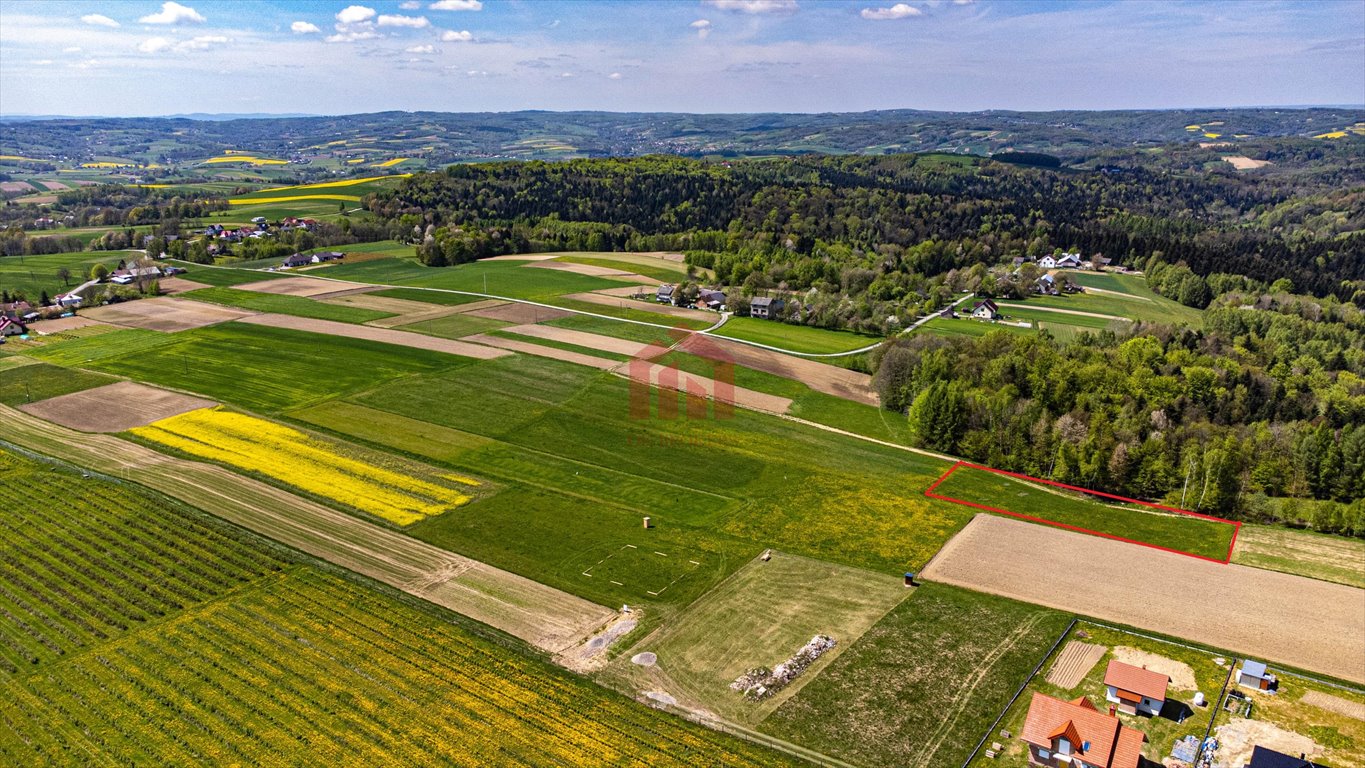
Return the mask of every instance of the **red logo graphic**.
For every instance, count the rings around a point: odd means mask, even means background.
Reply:
[[[682,414],[679,404],[678,391],[687,395],[685,413],[688,420],[732,418],[735,406],[734,361],[726,352],[705,336],[681,327],[668,329],[669,343],[652,343],[628,363],[629,391],[629,414],[631,419],[644,420],[655,418],[665,421],[677,420]],[[708,373],[696,374],[681,370],[676,360],[665,363],[657,362],[678,346],[684,346],[686,352],[701,359],[709,369]],[[657,407],[652,406],[657,394]]]

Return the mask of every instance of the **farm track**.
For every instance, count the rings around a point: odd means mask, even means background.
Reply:
[[[213,465],[178,459],[112,436],[82,434],[0,405],[0,427],[7,439],[28,449],[107,474],[132,480],[262,535],[403,590],[494,627],[550,652],[560,651],[581,640],[614,615],[611,610],[525,578],[455,554]]]
[[[1365,636],[1365,590],[1256,568],[1210,562],[1156,549],[980,513],[936,554],[924,571],[924,578],[1155,631],[1358,683],[1365,682],[1365,662],[1360,653],[1360,638]],[[1077,562],[1106,564],[1102,577],[1073,566]]]

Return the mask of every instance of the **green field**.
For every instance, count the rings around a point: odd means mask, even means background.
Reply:
[[[1241,564],[1325,580],[1365,589],[1365,540],[1273,526],[1244,524],[1239,532],[1232,561]]]
[[[661,344],[667,346],[676,340],[669,335],[668,330],[655,327],[583,315],[572,315],[541,323],[544,325],[565,328],[649,344]]]
[[[1105,274],[1073,273],[1077,283],[1117,291],[1121,294],[1091,292],[1053,296],[1031,296],[1025,304],[1069,309],[1154,322],[1187,324],[1197,326],[1202,325],[1202,312],[1159,296],[1146,287],[1145,278]],[[1007,311],[1002,303],[1002,311]]]
[[[87,326],[64,338],[57,336],[39,338],[27,354],[50,363],[70,367],[79,367],[112,357],[142,354],[162,346],[175,343],[177,337],[172,334],[142,329],[115,329],[109,326]],[[101,331],[87,335],[82,332]]]
[[[567,254],[554,260],[559,262],[572,263],[616,269],[640,275],[663,283],[676,282],[686,279],[687,269],[683,263],[670,261],[641,254],[619,252],[608,252],[594,253],[585,252]]]
[[[251,270],[209,266],[172,260],[178,265],[186,268],[189,272],[184,277],[192,281],[216,287],[229,287],[242,284],[280,278],[288,275],[280,273],[270,273]]]
[[[891,765],[921,768],[961,765],[986,729],[1067,625],[1071,617],[1052,610],[943,585],[923,585],[860,638],[816,678],[760,725],[760,730],[859,765]]]
[[[90,271],[95,264],[100,263],[112,270],[120,260],[141,257],[141,253],[122,251],[97,251],[24,256],[20,255],[0,257],[0,286],[12,294],[19,293],[25,295],[29,301],[36,304],[42,291],[54,296],[79,285],[89,278]],[[58,268],[67,268],[72,276],[64,283],[57,275]]]
[[[401,326],[401,330],[411,331],[455,339],[475,334],[485,333],[509,326],[511,323],[480,317],[461,314],[453,314],[442,317]]]
[[[112,383],[118,380],[107,375],[81,370],[71,370],[48,364],[30,364],[14,367],[0,367],[0,403],[13,406],[33,402]]]
[[[429,291],[412,288],[394,288],[371,291],[368,295],[403,299],[447,306],[454,306],[484,300],[478,296],[437,291]]]
[[[1072,526],[1222,561],[1228,557],[1235,527],[1227,523],[1153,510],[1135,505],[1109,504],[1075,493],[1039,484],[1020,482],[998,474],[962,466],[935,489],[937,494]]]
[[[1054,325],[1069,325],[1087,329],[1102,329],[1112,326],[1125,327],[1130,324],[1122,320],[1078,315],[1027,308],[1025,305],[1000,303],[1000,307],[1003,314],[1010,320],[1023,320],[1049,326]]]
[[[669,315],[654,310],[657,304],[621,298],[614,304],[602,304],[567,298],[549,298],[546,302],[561,307],[604,316],[681,329],[700,330],[712,326],[714,321]],[[719,320],[718,314],[714,320]]]
[[[630,418],[631,387],[624,381],[594,369],[515,355],[438,373],[403,378],[347,399],[292,412],[291,416],[342,434],[493,480],[505,486],[499,494],[409,529],[417,537],[607,605],[638,602],[683,605],[766,547],[895,574],[924,561],[972,515],[966,508],[924,499],[919,491],[947,466],[936,460],[740,410],[730,419],[673,422]],[[668,552],[688,552],[705,567],[658,597],[659,561],[640,560],[629,569],[635,577],[604,580],[581,576],[585,569],[628,544]],[[641,529],[643,515],[653,517],[654,529]],[[368,407],[358,419],[355,405]]]
[[[299,296],[280,295],[238,290],[226,287],[212,287],[181,294],[186,298],[261,312],[276,313],[343,322],[360,323],[393,316],[389,313],[356,307],[331,304]]]
[[[0,454],[0,523],[8,532],[0,551],[11,565],[0,582],[6,614],[22,632],[6,632],[0,651],[0,761],[10,765],[85,764],[95,755],[110,763],[292,765],[317,762],[382,765],[432,761],[459,765],[496,755],[509,763],[550,766],[599,762],[669,765],[787,765],[779,756],[635,704],[522,653],[515,644],[439,609],[269,551],[264,544],[119,484],[48,468],[10,454]]]
[[[422,266],[412,259],[395,257],[326,267],[325,273],[328,277],[401,286],[465,291],[539,301],[554,298],[564,294],[621,286],[621,282],[554,270],[525,267],[522,261],[493,261],[475,262],[452,267],[432,268]]]
[[[229,323],[177,333],[173,342],[141,352],[110,357],[95,361],[92,368],[157,384],[188,390],[249,409],[271,412],[304,405],[355,390],[374,386],[394,377],[441,370],[467,364],[467,359],[445,354],[361,340],[254,325]]]
[[[847,352],[879,343],[883,339],[843,331],[823,329],[760,319],[730,317],[723,326],[711,332],[718,336],[750,341],[796,352],[822,354]]]
[[[972,319],[967,317],[961,317],[955,319],[935,318],[922,326],[923,331],[945,336],[965,336],[976,337],[983,336],[994,331],[1016,334],[1023,334],[1027,335],[1036,333],[1034,328],[1024,328]]]

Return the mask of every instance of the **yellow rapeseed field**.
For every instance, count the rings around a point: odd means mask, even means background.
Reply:
[[[308,195],[239,199],[229,199],[229,205],[250,205],[266,203],[289,203],[304,200],[333,200],[359,202],[361,198],[356,195],[322,194]]]
[[[261,193],[272,192],[280,192],[288,190],[317,189],[352,186],[378,180],[407,178],[412,174],[394,174],[394,175],[354,178],[328,182],[323,182],[300,185],[270,188],[261,191]]]
[[[1332,131],[1314,136],[1314,138],[1323,139],[1336,139],[1343,138],[1348,134],[1343,130],[1338,131]]]
[[[38,162],[36,159],[15,155],[0,155],[0,161],[17,161]]]
[[[261,158],[250,155],[230,155],[232,154],[210,158],[201,162],[205,164],[232,163],[240,162],[255,165],[280,165],[287,164],[288,161],[275,159]]]
[[[394,158],[375,163],[370,167],[391,167],[407,161],[410,158]]]
[[[195,410],[131,430],[142,438],[194,455],[264,475],[311,493],[355,508],[403,526],[455,509],[471,500],[469,492],[416,476],[406,471],[384,467],[342,454],[337,445],[282,424],[218,408]],[[444,474],[438,477],[468,486],[477,482]]]
[[[100,161],[101,162],[82,163],[80,167],[87,168],[115,168],[132,167],[132,164],[127,163],[123,163]]]

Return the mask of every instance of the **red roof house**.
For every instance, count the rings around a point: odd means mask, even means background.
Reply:
[[[1165,701],[1169,679],[1166,675],[1111,659],[1105,673],[1106,697],[1109,702],[1116,704],[1119,711],[1128,714],[1145,714],[1154,716],[1160,713]]]
[[[1138,768],[1141,758],[1141,748],[1147,737],[1141,731],[1123,725],[1111,709],[1109,714],[1102,713],[1084,696],[1070,702],[1034,692],[1020,738],[1029,745],[1030,764],[1058,768]]]

